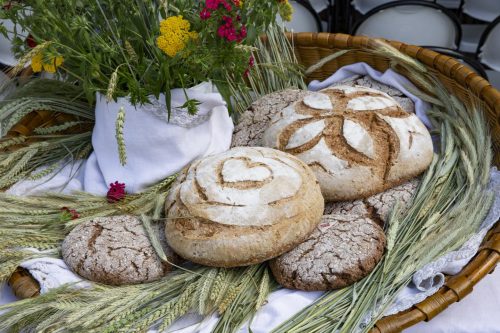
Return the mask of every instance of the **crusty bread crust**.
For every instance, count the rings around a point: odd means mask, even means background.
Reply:
[[[433,146],[430,134],[421,121],[414,114],[405,112],[396,100],[387,94],[370,88],[345,86],[335,86],[316,92],[310,92],[274,115],[263,135],[262,141],[265,146],[281,150],[293,154],[313,168],[327,202],[359,199],[364,198],[401,184],[417,176],[427,169],[433,158]]]
[[[173,266],[162,261],[158,256],[149,239],[139,218],[129,215],[97,218],[91,221],[80,224],[68,234],[62,245],[62,257],[71,270],[85,278],[96,282],[113,285],[133,284],[153,281],[159,279],[172,270]],[[163,236],[159,238],[170,263],[179,263],[179,258],[168,246]],[[159,227],[158,232],[164,233],[163,227]]]
[[[287,252],[306,239],[320,221],[324,208],[324,201],[318,184],[311,169],[297,158],[283,152],[267,148],[255,148],[241,147],[194,162],[189,168],[185,169],[174,185],[166,202],[167,219],[165,231],[168,243],[180,256],[199,264],[220,267],[231,267],[251,265],[265,261]]]
[[[363,278],[371,272],[383,256],[386,239],[383,230],[372,220],[367,217],[344,214],[324,216],[321,223],[307,240],[291,251],[270,262],[270,266],[274,276],[279,283],[286,288],[310,291],[322,291],[341,288],[345,287]]]

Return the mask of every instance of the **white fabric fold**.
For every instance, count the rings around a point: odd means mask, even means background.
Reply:
[[[487,233],[491,228],[500,218],[500,172],[496,168],[492,168],[488,189],[494,196],[494,202],[487,216],[483,222],[478,233],[472,236],[460,249],[451,252],[443,256],[437,260],[426,265],[419,270],[413,275],[412,284],[404,289],[394,303],[385,313],[385,315],[391,315],[407,309],[413,305],[422,301],[439,290],[445,284],[445,279],[444,275],[453,275],[458,274],[467,263],[474,257]]]
[[[43,258],[41,259],[35,259],[27,261],[21,264],[22,267],[28,270],[35,279],[39,282],[42,294],[47,292],[52,289],[67,284],[74,284],[75,287],[80,288],[86,288],[92,286],[89,282],[82,280],[82,278],[70,271],[62,259],[48,258]]]
[[[230,147],[233,128],[233,123],[228,113],[224,100],[211,83],[203,83],[190,89],[172,89],[171,94],[172,113],[168,120],[165,96],[161,95],[159,99],[150,98],[151,103],[135,108],[127,98],[120,98],[115,102],[107,102],[105,96],[97,95],[95,124],[92,140],[94,150],[85,169],[84,182],[84,191],[101,195],[106,194],[110,184],[116,181],[126,184],[127,193],[136,193],[157,182],[179,171],[193,160],[226,150]],[[122,107],[125,112],[125,119],[123,135],[126,147],[127,159],[126,165],[122,166],[119,158],[117,141],[115,137],[117,115]],[[199,102],[197,115],[193,116],[187,114],[187,110],[181,107],[186,103],[186,95]]]

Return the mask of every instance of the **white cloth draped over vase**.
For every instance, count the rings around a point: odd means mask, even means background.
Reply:
[[[103,95],[97,94],[95,122],[92,138],[93,152],[83,165],[69,165],[52,178],[48,176],[39,181],[27,181],[16,184],[8,192],[17,195],[32,195],[47,192],[57,192],[70,193],[74,191],[83,191],[98,195],[106,195],[110,183],[118,182],[126,184],[126,193],[137,193],[165,178],[178,172],[192,161],[205,156],[225,151],[230,147],[234,125],[222,97],[211,83],[206,82],[188,89],[172,89],[171,94],[171,112],[169,120],[164,94],[158,99],[151,97],[150,104],[134,107],[127,98],[120,98],[115,102],[108,103]],[[125,119],[123,135],[126,147],[127,163],[121,166],[115,134],[117,114],[122,107],[125,111]],[[185,92],[191,98],[199,102],[197,115],[189,115],[186,109],[180,107],[186,102]],[[68,178],[74,173],[74,177],[68,183]]]

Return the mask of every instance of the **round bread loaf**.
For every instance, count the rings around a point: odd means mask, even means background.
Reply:
[[[385,245],[385,234],[375,221],[363,216],[347,215],[335,215],[323,216],[322,221],[307,240],[291,251],[271,261],[270,266],[274,276],[279,283],[286,288],[310,291],[322,291],[341,288],[345,287],[361,279],[370,273],[382,257]]]
[[[268,148],[239,147],[220,154],[210,156],[194,162],[179,175],[166,201],[167,220],[165,230],[168,243],[180,256],[199,264],[220,267],[233,267],[260,263],[285,253],[306,239],[320,221],[324,207],[324,203],[319,186],[311,169],[298,159],[286,153]]]
[[[305,162],[314,170],[326,201],[337,201],[363,198],[400,184],[422,173],[431,163],[433,156],[433,146],[430,134],[418,117],[403,110],[396,100],[387,94],[373,89],[359,86],[354,87],[344,85],[327,88],[319,92],[311,92],[274,115],[263,137],[263,145],[293,154]]]
[[[73,272],[89,280],[105,284],[114,285],[134,284],[153,281],[165,276],[173,267],[159,258],[150,242],[141,222],[137,217],[125,215],[123,216],[103,217],[78,225],[67,236],[62,245],[62,255],[65,262]],[[177,263],[179,259],[168,246],[164,237],[163,223],[159,228],[160,238],[164,250],[170,262]]]

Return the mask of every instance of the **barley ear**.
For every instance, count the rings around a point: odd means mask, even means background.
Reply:
[[[124,47],[132,62],[137,63],[139,59],[138,56],[130,42],[127,39],[124,43]]]

